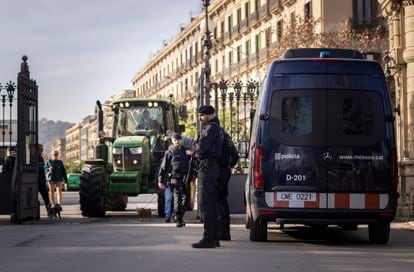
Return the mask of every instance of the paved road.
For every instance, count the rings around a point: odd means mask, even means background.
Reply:
[[[344,232],[334,228],[318,233],[310,232],[307,228],[291,226],[282,231],[275,226],[270,230],[268,243],[253,243],[249,241],[247,232],[241,222],[243,216],[232,216],[233,223],[231,229],[233,241],[221,243],[221,248],[193,250],[190,245],[201,237],[202,225],[197,223],[194,212],[187,214],[187,227],[177,229],[174,224],[165,224],[162,218],[153,216],[140,220],[135,213],[136,205],[154,205],[151,195],[131,199],[126,213],[111,213],[104,219],[88,219],[80,216],[76,193],[64,193],[65,202],[63,220],[51,220],[44,217],[40,222],[17,225],[11,225],[6,217],[0,216],[0,271],[57,271],[97,271],[101,272],[110,271],[181,271],[259,271],[351,271],[413,271],[414,249],[414,236],[412,231],[405,229],[405,224],[394,224],[389,245],[378,246],[369,244],[367,230],[364,226],[357,231]]]

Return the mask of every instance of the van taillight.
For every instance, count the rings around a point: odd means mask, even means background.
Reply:
[[[264,189],[264,180],[261,168],[262,166],[263,149],[260,147],[256,147],[255,151],[254,166],[253,175],[254,173],[254,185],[256,189]]]
[[[398,162],[397,149],[393,147],[391,159],[392,171],[391,191],[396,192],[398,191]]]

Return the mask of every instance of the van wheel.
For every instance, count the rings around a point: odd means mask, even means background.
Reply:
[[[390,223],[379,223],[377,224],[369,224],[368,230],[369,234],[369,239],[370,243],[379,244],[387,244],[389,240],[390,230]]]
[[[256,220],[251,220],[250,236],[250,240],[253,241],[266,241],[267,239],[267,221],[262,219],[258,219]]]

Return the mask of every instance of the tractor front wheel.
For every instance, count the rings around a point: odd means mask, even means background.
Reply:
[[[101,166],[91,165],[85,165],[82,171],[80,178],[80,189],[79,193],[80,197],[80,207],[82,215],[86,217],[104,217],[106,212],[104,190],[104,171]]]

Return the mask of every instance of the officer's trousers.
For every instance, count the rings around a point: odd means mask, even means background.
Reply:
[[[201,194],[200,200],[203,208],[202,213],[204,223],[204,227],[203,240],[210,241],[208,242],[217,240],[217,226],[218,218],[217,211],[218,193],[217,188],[218,178],[220,171],[218,163],[210,160],[200,161],[199,170],[197,177]]]
[[[179,178],[179,179],[172,178],[171,181],[171,190],[173,191],[174,195],[174,209],[177,219],[178,222],[182,222],[182,220],[186,210],[185,206],[186,198],[186,186],[184,182],[183,183],[183,178]]]
[[[228,183],[230,179],[231,175],[231,170],[229,166],[220,166],[220,174],[218,180],[218,237],[225,237],[230,235],[230,222],[229,207],[227,199],[228,191]]]

